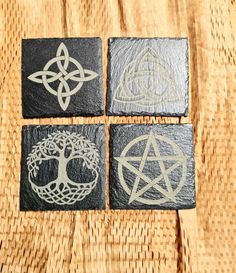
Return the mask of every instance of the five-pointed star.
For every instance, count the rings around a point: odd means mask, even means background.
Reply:
[[[130,171],[136,175],[135,181],[131,192],[129,200],[129,204],[131,203],[146,192],[151,188],[153,188],[164,195],[165,197],[174,202],[176,202],[175,196],[168,175],[179,166],[185,162],[187,158],[183,155],[161,156],[159,148],[157,143],[156,138],[152,131],[151,131],[149,136],[147,140],[146,146],[142,157],[134,156],[130,157],[126,156],[120,157],[115,157],[116,160]],[[155,179],[151,179],[142,172],[145,164],[145,163],[149,161],[158,162],[161,172]],[[167,169],[165,168],[164,161],[176,161],[172,166]],[[138,190],[139,186],[140,178],[148,184],[142,188]],[[167,190],[166,190],[157,184],[163,179],[164,180]],[[128,162],[140,162],[139,168],[136,168]],[[151,146],[152,145],[154,152],[155,156],[148,156]]]

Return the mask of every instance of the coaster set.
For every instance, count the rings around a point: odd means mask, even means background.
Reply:
[[[109,186],[110,209],[187,209],[196,207],[193,131],[191,124],[110,124]],[[28,125],[22,127],[22,146],[20,200],[20,210],[26,211],[47,210],[103,210],[106,205],[105,199],[106,179],[105,125],[101,124],[84,125]],[[22,41],[22,110],[24,118],[62,117],[73,116],[99,116],[104,115],[103,87],[102,47],[101,38],[52,38],[48,39],[27,39]],[[186,116],[188,112],[188,43],[186,38],[110,38],[108,44],[108,67],[106,115],[115,115]]]

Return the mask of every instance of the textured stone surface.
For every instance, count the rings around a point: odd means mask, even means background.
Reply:
[[[183,209],[195,207],[195,178],[194,155],[192,125],[188,124],[182,125],[176,125],[171,124],[167,125],[111,125],[110,130],[110,172],[109,176],[110,190],[110,205],[112,209]]]
[[[22,40],[22,98],[23,114],[24,118],[43,117],[72,116],[91,116],[102,115],[104,107],[103,98],[103,81],[102,58],[102,47],[100,38],[67,38],[65,39],[52,38],[48,39],[30,39]]]
[[[184,116],[188,115],[188,43],[186,38],[175,39],[171,38],[109,38],[108,65],[108,74],[107,115],[139,115]]]
[[[105,143],[104,125],[91,125],[49,126],[45,125],[43,126],[24,126],[22,132],[22,150],[21,173],[20,200],[20,210],[74,210],[97,209],[105,209]]]

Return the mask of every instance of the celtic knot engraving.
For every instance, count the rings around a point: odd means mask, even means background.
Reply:
[[[58,131],[51,134],[46,138],[36,144],[27,158],[28,178],[30,184],[35,193],[42,199],[49,203],[55,203],[59,205],[70,205],[85,198],[93,189],[96,185],[98,180],[98,171],[99,155],[94,143],[91,142],[75,132],[71,133],[68,131]],[[68,163],[74,159],[78,159],[82,160],[82,166],[88,169],[90,173],[91,181],[73,181],[68,177],[67,168]],[[46,181],[38,181],[39,179],[37,176],[40,166],[43,161],[53,160],[53,159],[58,161],[58,174],[56,179],[45,184]]]
[[[98,76],[98,74],[92,71],[87,69],[83,69],[82,65],[75,59],[69,56],[69,53],[64,43],[61,43],[58,48],[56,53],[56,57],[53,58],[47,62],[42,71],[35,72],[28,77],[28,79],[34,82],[38,83],[42,83],[47,91],[53,95],[57,97],[60,107],[65,111],[68,107],[70,102],[71,96],[75,94],[80,90],[84,83],[84,82],[92,80]],[[69,80],[77,82],[77,84],[72,90],[68,83]],[[57,72],[50,70],[50,67],[55,64],[56,64],[59,71]],[[71,62],[77,69],[70,72],[68,69]],[[59,82],[56,91],[50,84],[57,81]]]
[[[177,94],[176,89],[177,88],[172,69],[165,61],[160,58],[154,50],[149,47],[145,47],[140,53],[135,60],[131,61],[124,70],[121,76],[119,84],[115,92],[114,100],[119,102],[126,103],[132,103],[141,106],[152,106],[163,102],[168,103],[181,100],[180,96]]]

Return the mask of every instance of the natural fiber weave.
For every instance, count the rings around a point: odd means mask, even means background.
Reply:
[[[183,272],[195,273],[202,272],[236,272],[236,233],[235,215],[236,207],[235,189],[236,169],[236,130],[236,98],[235,94],[236,82],[236,55],[235,48],[236,2],[232,0],[177,1],[155,0],[93,0],[67,0],[17,0],[0,0],[0,103],[1,107],[0,156],[0,272],[44,272],[121,273],[126,272],[141,273],[166,272],[170,273]],[[190,122],[194,124],[197,194],[197,209],[184,211],[110,211],[108,204],[106,211],[74,212],[19,212],[19,191],[21,140],[21,126],[25,124],[60,124],[107,123],[107,152],[108,150],[108,127],[110,123],[169,123]],[[100,36],[103,40],[103,63],[106,68],[107,38],[114,36],[189,36],[190,46],[191,98],[192,104],[189,118],[124,117],[64,118],[23,120],[21,109],[21,38],[44,37]]]

